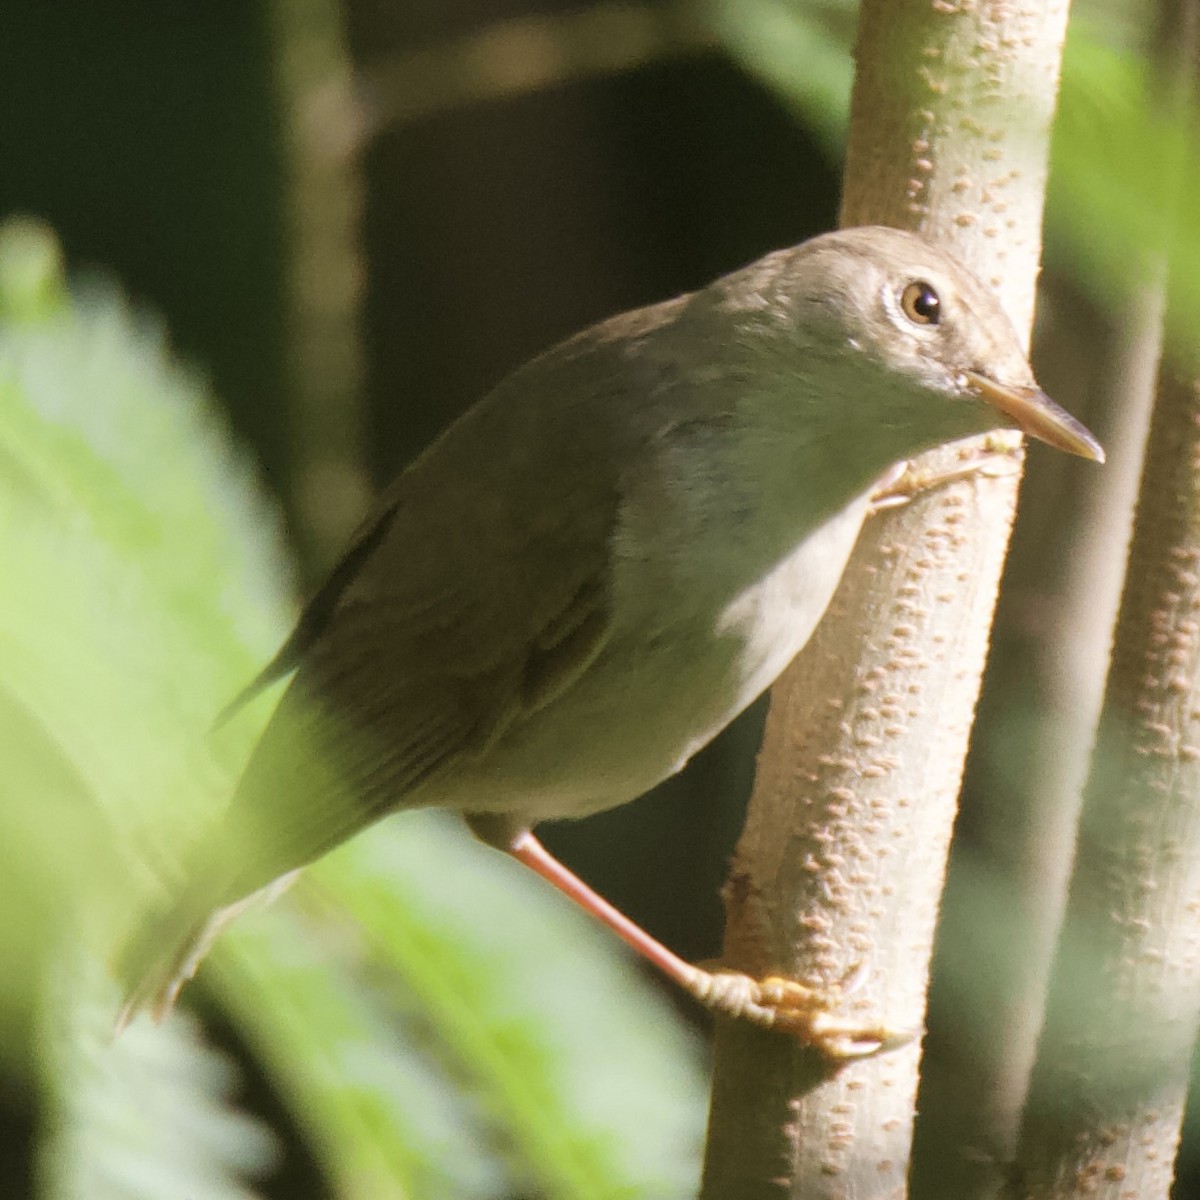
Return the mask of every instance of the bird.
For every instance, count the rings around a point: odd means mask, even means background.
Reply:
[[[549,879],[710,1008],[788,1031],[834,1057],[873,1053],[892,1044],[888,1032],[841,1021],[827,994],[779,977],[759,979],[693,966],[653,939],[551,856],[532,831],[539,821],[585,816],[629,802],[670,777],[768,688],[808,640],[831,599],[880,484],[921,451],[972,435],[1012,427],[1067,452],[1103,462],[1103,450],[1092,434],[1038,388],[1019,337],[994,293],[949,253],[917,234],[876,225],[830,232],[773,253],[696,291],[601,321],[522,365],[457,420],[383,491],[277,654],[228,711],[291,676],[225,812],[194,850],[175,895],[128,943],[119,972],[130,986],[120,1025],[144,1007],[164,1016],[215,936],[253,898],[388,814],[429,806],[459,813],[474,833]]]

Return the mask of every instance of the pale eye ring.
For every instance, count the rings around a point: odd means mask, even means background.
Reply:
[[[941,317],[941,301],[936,291],[927,281],[917,280],[906,285],[900,297],[901,308],[905,315],[916,324],[929,326],[939,324]]]

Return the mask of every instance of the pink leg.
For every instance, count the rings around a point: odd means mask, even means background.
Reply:
[[[913,1033],[892,1031],[839,1018],[831,1011],[849,988],[842,982],[822,991],[773,975],[760,980],[732,971],[709,972],[685,961],[639,927],[552,856],[530,831],[522,829],[500,847],[542,877],[613,931],[644,958],[711,1010],[790,1033],[835,1060],[861,1057],[896,1048],[912,1040]]]
[[[611,929],[624,941],[674,982],[690,991],[695,987],[696,977],[705,973],[672,952],[600,895],[549,853],[532,832],[525,831],[517,836],[506,852],[545,879],[585,910]]]

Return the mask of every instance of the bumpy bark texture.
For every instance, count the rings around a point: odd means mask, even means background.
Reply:
[[[1097,750],[1087,786],[1076,862],[1039,1053],[1024,1123],[1015,1194],[1032,1197],[1165,1198],[1168,1194],[1197,1024],[1196,1000],[1200,987],[1200,379],[1166,371],[1160,381],[1143,488]]]
[[[882,1017],[891,1027],[921,1029],[934,925],[958,789],[1017,488],[1017,471],[941,487],[868,525],[831,611],[811,643],[776,688],[754,796],[728,887],[727,962],[752,973],[776,967],[803,979],[829,983],[861,964],[870,974],[845,1007],[866,1021]],[[905,4],[877,0],[863,4],[842,224],[884,223],[916,229],[951,249],[997,289],[1018,328],[1028,332],[1036,277],[1049,126],[1054,106],[1067,3]],[[919,1045],[837,1070],[777,1038],[729,1025],[718,1030],[717,1067],[703,1195],[706,1200],[755,1200],[759,1197],[895,1197],[905,1195]],[[957,464],[964,450],[952,447],[921,465],[934,469]]]

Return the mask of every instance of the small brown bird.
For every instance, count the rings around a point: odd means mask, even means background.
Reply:
[[[456,810],[481,838],[526,863],[590,910],[700,999],[716,1008],[787,1028],[834,1054],[870,1053],[887,1043],[886,1033],[843,1026],[822,998],[793,983],[701,971],[654,941],[550,857],[530,831],[541,819],[583,816],[630,801],[673,774],[770,685],[808,639],[834,593],[881,476],[922,450],[969,435],[1014,426],[1063,450],[1103,461],[1096,439],[1037,388],[1017,335],[993,294],[951,256],[911,233],[870,227],[831,233],[766,257],[694,293],[609,319],[557,345],[517,371],[462,417],[387,488],[282,648],[241,699],[294,672],[220,826],[197,852],[178,900],[130,946],[124,970],[135,985],[122,1021],[144,1004],[165,1013],[214,935],[252,893],[293,872],[388,813],[428,805]]]

